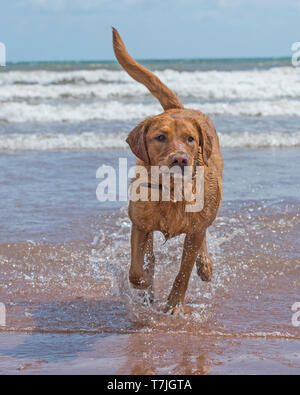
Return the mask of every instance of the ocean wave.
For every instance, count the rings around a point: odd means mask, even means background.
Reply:
[[[19,84],[36,84],[43,85],[73,83],[83,83],[112,82],[129,82],[131,78],[123,71],[115,71],[103,69],[96,70],[87,70],[65,71],[29,70],[31,71],[12,71],[2,72],[0,75],[0,85]]]
[[[228,71],[208,71],[204,72],[196,71],[192,72],[169,70],[155,72],[163,81],[181,97],[189,97],[220,100],[225,99],[260,99],[293,98],[300,97],[300,68],[285,67],[266,70]],[[141,97],[149,94],[146,88],[133,81],[124,71],[100,70],[84,70],[64,72],[42,71],[17,71],[1,72],[0,77],[0,101],[11,100],[18,98],[63,98],[69,96],[83,98],[96,97],[104,99],[130,97]]]
[[[116,101],[111,102],[95,103],[86,104],[66,105],[53,105],[43,104],[33,105],[25,103],[7,103],[0,105],[0,121],[17,123],[24,122],[80,122],[98,120],[122,120],[127,121],[142,118],[161,112],[159,104],[154,105],[132,104],[122,104]]]
[[[57,151],[61,150],[70,151],[114,149],[122,149],[128,147],[125,141],[127,135],[123,134],[102,134],[91,132],[87,132],[79,134],[66,134],[62,133],[54,134],[41,134],[43,133],[1,135],[0,144],[0,151]],[[300,131],[288,133],[276,132],[250,133],[249,132],[225,134],[226,133],[219,133],[221,148],[261,148],[300,147]]]
[[[121,103],[117,101],[98,102],[89,103],[61,105],[39,104],[35,105],[26,103],[13,102],[0,104],[0,121],[12,123],[38,122],[42,123],[53,122],[82,122],[99,120],[118,121],[127,121],[138,120],[161,113],[162,109],[158,103],[149,105],[136,103]],[[300,117],[300,101],[284,100],[278,101],[263,101],[247,102],[243,101],[230,103],[189,103],[185,107],[196,109],[212,116],[243,116],[247,117],[288,116]]]
[[[80,99],[91,99],[95,98],[106,99],[119,99],[141,97],[150,95],[147,89],[143,86],[134,82],[126,84],[110,84],[100,83],[89,85],[4,85],[0,86],[0,101],[4,102],[8,101],[32,99],[63,99],[67,98]]]

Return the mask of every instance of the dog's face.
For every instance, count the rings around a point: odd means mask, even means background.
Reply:
[[[146,136],[146,143],[150,164],[156,166],[168,166],[166,167],[178,166],[183,169],[186,166],[194,166],[195,160],[197,159],[199,146],[199,134],[196,128],[189,120],[179,119],[165,118],[167,119],[153,121],[150,123]]]
[[[139,124],[129,135],[126,140],[134,154],[146,164],[154,166],[166,166],[170,168],[174,166],[179,166],[183,170],[185,166],[195,166],[199,156],[199,146],[201,146],[203,155],[203,160],[207,165],[207,160],[210,154],[210,146],[197,121],[191,118],[186,118],[177,114],[168,114],[164,113],[155,117],[147,119]]]

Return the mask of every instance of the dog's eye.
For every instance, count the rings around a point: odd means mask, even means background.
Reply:
[[[162,134],[157,136],[154,138],[158,141],[162,142],[166,140],[166,136]]]
[[[190,136],[189,136],[187,140],[189,141],[187,142],[191,142],[195,141],[194,137]]]

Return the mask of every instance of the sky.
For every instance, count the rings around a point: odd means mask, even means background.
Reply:
[[[111,41],[111,25],[118,29],[132,55],[138,59],[220,58],[245,57],[268,57],[291,56],[291,46],[293,42],[300,41],[300,0],[0,0],[0,41],[6,45],[7,61],[110,60],[114,59]]]

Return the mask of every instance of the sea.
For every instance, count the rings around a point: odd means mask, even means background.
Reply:
[[[218,217],[208,231],[208,249],[214,261],[213,281],[205,284],[193,271],[187,294],[187,315],[174,317],[161,312],[179,268],[184,236],[165,241],[160,233],[155,234],[156,273],[154,305],[144,305],[142,295],[131,287],[128,281],[131,224],[127,214],[127,203],[121,200],[100,202],[95,193],[100,181],[96,176],[99,166],[108,165],[118,170],[119,158],[126,158],[130,167],[136,161],[125,141],[129,132],[146,117],[162,113],[160,105],[147,89],[130,78],[116,62],[64,62],[8,64],[0,69],[0,304],[6,308],[5,325],[0,321],[0,374],[25,373],[190,374],[273,373],[300,374],[300,327],[296,317],[300,295],[300,67],[293,67],[289,58],[262,59],[189,59],[140,61],[178,95],[186,108],[198,109],[210,116],[216,126],[224,159],[224,199]]]

